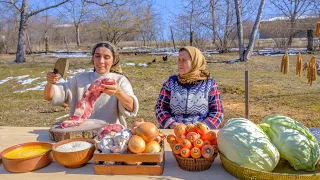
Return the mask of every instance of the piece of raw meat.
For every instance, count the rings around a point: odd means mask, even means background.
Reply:
[[[72,116],[65,121],[64,121],[60,124],[61,128],[65,128],[79,125],[85,121],[90,116],[95,103],[98,98],[105,89],[103,85],[114,85],[116,80],[108,78],[100,77],[92,83],[88,89],[84,94],[81,100],[76,104],[76,108],[73,116]]]
[[[102,128],[101,129],[98,133],[98,140],[100,140],[107,134],[111,132],[116,132],[116,133],[126,128],[123,125],[119,124],[109,124],[104,127]]]

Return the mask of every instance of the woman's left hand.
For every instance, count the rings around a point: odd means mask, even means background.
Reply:
[[[110,96],[118,94],[121,89],[116,82],[114,85],[104,85],[105,89],[106,90],[102,91]]]

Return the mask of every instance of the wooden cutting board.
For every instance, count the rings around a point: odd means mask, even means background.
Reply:
[[[60,127],[61,122],[53,125],[51,127],[49,130],[49,135],[51,140],[56,142],[61,141],[66,139],[81,138],[94,138],[102,127],[106,126],[107,124],[105,121],[96,119],[87,119],[86,121],[78,126],[71,127],[67,128],[64,128],[64,129]]]

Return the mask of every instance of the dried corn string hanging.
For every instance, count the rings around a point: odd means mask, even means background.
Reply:
[[[320,22],[318,22],[316,26],[316,36],[319,37],[320,37]]]
[[[314,57],[313,56],[308,64],[307,62],[307,76],[308,82],[310,85],[311,86],[313,81],[317,80],[316,79],[317,73],[316,62],[316,58]]]
[[[300,78],[301,76],[302,66],[302,62],[301,53],[299,52],[297,56],[296,67],[296,76],[297,74]]]
[[[287,52],[286,51],[285,56],[284,54],[282,58],[280,72],[284,72],[282,73],[287,74],[289,69],[289,57]]]

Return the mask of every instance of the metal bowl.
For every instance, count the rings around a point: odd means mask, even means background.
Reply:
[[[54,159],[60,164],[68,168],[78,168],[83,166],[86,165],[89,160],[92,159],[94,151],[95,151],[95,140],[87,138],[76,138],[74,139],[69,139],[61,141],[53,145],[52,152]],[[67,143],[74,142],[76,141],[83,141],[91,143],[92,145],[94,145],[89,148],[83,150],[71,152],[60,152],[56,150],[57,147]]]
[[[2,151],[0,155],[1,156],[4,169],[5,169],[10,172],[28,172],[36,170],[44,167],[48,165],[52,162],[52,157],[51,153],[52,145],[51,143],[43,142],[28,142],[30,143],[25,143],[16,145],[8,148]],[[36,146],[37,145],[44,146],[49,148],[47,151],[33,156],[21,158],[12,158],[5,156],[11,151],[20,149],[26,147],[32,146]]]

